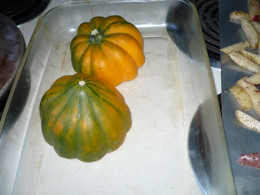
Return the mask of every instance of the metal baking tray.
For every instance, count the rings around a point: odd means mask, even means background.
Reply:
[[[260,190],[259,180],[260,174],[260,170],[254,168],[244,167],[238,164],[237,161],[241,154],[256,153],[260,152],[260,134],[249,130],[241,126],[237,120],[235,114],[235,110],[240,109],[240,107],[228,89],[237,83],[236,82],[244,76],[249,76],[253,73],[241,68],[237,65],[225,54],[221,54],[221,58],[222,70],[221,74],[222,80],[222,114],[224,126],[228,147],[235,186],[238,195],[251,194],[259,194]],[[247,1],[243,1],[229,0],[230,1],[220,0],[220,28],[221,48],[237,43],[241,41],[247,40],[239,24],[234,23],[229,20],[229,14],[233,11],[243,11],[248,12]],[[249,113],[250,115],[257,118],[256,114],[253,111]]]
[[[2,133],[0,144],[0,194],[122,194],[230,194],[234,194],[234,186],[223,127],[214,84],[205,45],[196,10],[189,1],[166,0],[156,1],[145,1],[95,3],[77,2],[68,2],[50,10],[39,19],[22,62],[9,97],[0,125]],[[69,45],[76,32],[77,27],[83,22],[88,21],[95,16],[108,16],[111,15],[120,15],[137,26],[144,38],[144,49],[146,60],[145,64],[139,69],[138,77],[132,81],[126,82],[117,87],[124,97],[131,111],[133,124],[122,146],[117,150],[108,154],[99,161],[91,163],[82,162],[76,159],[70,160],[58,156],[52,147],[44,141],[41,130],[39,111],[39,105],[41,97],[54,81],[61,76],[74,74],[71,64]],[[207,152],[199,146],[206,145]]]

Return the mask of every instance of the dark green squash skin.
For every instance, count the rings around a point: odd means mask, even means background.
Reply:
[[[45,141],[53,146],[58,155],[65,158],[76,158],[82,161],[89,162],[96,161],[102,158],[105,154],[113,151],[120,147],[124,141],[126,135],[132,124],[130,111],[124,100],[123,96],[113,87],[106,84],[96,77],[89,77],[83,74],[77,74],[70,76],[65,76],[58,79],[43,96],[40,103],[40,112],[42,131]],[[85,85],[80,87],[79,81],[84,81]]]

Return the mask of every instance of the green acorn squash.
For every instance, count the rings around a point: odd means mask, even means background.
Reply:
[[[40,112],[42,132],[46,142],[53,146],[55,150],[61,157],[68,158],[76,158],[82,161],[89,162],[96,161],[102,158],[105,154],[116,150],[124,141],[126,135],[131,126],[131,114],[129,109],[125,102],[123,97],[118,90],[95,77],[90,77],[83,74],[74,74],[76,75],[64,76],[55,81],[48,91],[43,96],[40,103]]]

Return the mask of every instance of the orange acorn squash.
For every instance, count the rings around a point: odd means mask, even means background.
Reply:
[[[42,132],[46,142],[53,146],[55,150],[61,157],[68,158],[76,158],[82,161],[89,162],[99,160],[107,153],[116,150],[124,141],[126,135],[131,126],[131,113],[122,96],[117,89],[112,86],[105,83],[96,77],[90,77],[83,74],[77,74],[69,76],[64,76],[55,81],[48,91],[43,96],[40,103],[40,112]]]
[[[133,80],[137,76],[138,70],[144,63],[145,59],[143,51],[143,40],[141,35],[137,28],[132,24],[128,22],[123,18],[119,16],[110,16],[106,18],[102,17],[93,17],[90,22],[82,23],[78,28],[77,34],[73,39],[70,46],[72,64],[75,71],[79,73],[84,73],[88,75],[95,75],[100,77],[107,82],[114,86],[116,86],[125,81]]]

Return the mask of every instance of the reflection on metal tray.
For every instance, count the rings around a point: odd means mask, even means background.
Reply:
[[[212,181],[208,178],[211,178],[212,172],[212,159],[214,158],[211,147],[212,147],[211,141],[209,140],[209,136],[205,128],[201,122],[201,119],[203,115],[203,109],[207,106],[205,102],[204,104],[200,105],[194,116],[190,126],[190,131],[188,141],[188,148],[192,166],[195,174],[204,193],[207,194],[211,194],[211,183]],[[221,94],[218,95],[218,100],[221,111]],[[225,148],[227,143],[223,143]],[[225,192],[221,192],[220,194],[226,194]],[[228,158],[227,155],[226,158]],[[224,162],[219,162],[222,163]]]
[[[20,73],[16,79],[3,117],[0,124],[3,130],[0,145],[0,194],[7,194],[11,192],[15,194],[76,194],[190,194],[201,194],[205,192],[212,194],[234,194],[233,182],[217,99],[207,53],[196,10],[188,1],[180,1],[164,0],[158,1],[91,3],[67,3],[53,9],[41,18],[37,24],[34,34],[26,52]],[[70,160],[59,157],[52,148],[44,141],[41,131],[39,111],[39,104],[41,97],[54,81],[61,76],[74,73],[71,63],[69,46],[79,24],[89,20],[95,16],[107,16],[116,14],[120,15],[137,26],[142,34],[144,39],[145,64],[139,69],[138,77],[132,81],[123,83],[117,87],[124,97],[132,113],[133,125],[128,133],[124,143],[118,150],[107,155],[102,159],[93,163],[85,163],[75,159]],[[188,137],[190,130],[190,125],[198,108],[200,108],[198,122],[200,128],[193,127],[193,132],[200,131],[207,137],[210,148],[209,161],[205,162],[203,157],[198,165],[202,166],[207,163],[209,174],[203,179],[208,181],[206,188],[201,190],[196,180],[201,181],[195,169],[195,178],[189,158]],[[14,116],[17,104],[16,99],[19,95],[21,86],[29,93],[24,96],[26,102],[18,116]],[[24,80],[30,81],[28,86],[24,86]],[[197,151],[200,157],[201,151]]]

